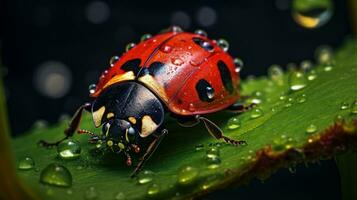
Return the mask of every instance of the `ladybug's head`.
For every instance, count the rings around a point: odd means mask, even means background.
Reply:
[[[123,151],[125,153],[131,151],[129,150],[134,150],[135,152],[139,152],[139,147],[137,145],[137,135],[135,128],[131,126],[131,125],[128,121],[117,119],[112,119],[105,123],[104,123],[102,127],[102,131],[103,139],[109,149],[110,149],[114,152],[121,152]]]

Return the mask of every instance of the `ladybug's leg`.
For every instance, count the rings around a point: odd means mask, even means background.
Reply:
[[[162,129],[159,136],[153,135],[156,137],[150,144],[145,153],[140,159],[138,164],[133,172],[130,177],[132,178],[136,176],[140,171],[143,167],[145,163],[151,156],[157,148],[160,143],[164,137],[165,136],[168,134],[168,130],[166,129]]]
[[[235,140],[228,137],[224,135],[223,136],[223,131],[214,123],[206,118],[205,117],[197,116],[197,119],[203,122],[206,128],[211,135],[217,139],[222,139],[227,143],[234,145],[242,145],[247,143],[245,141]]]
[[[56,146],[61,142],[73,136],[73,135],[78,128],[82,117],[83,110],[89,110],[91,106],[91,104],[89,103],[85,103],[77,109],[70,122],[68,127],[66,128],[64,132],[65,136],[64,138],[58,141],[54,142],[49,142],[42,140],[41,139],[38,143],[42,146],[47,147],[51,147]]]
[[[194,116],[179,116],[179,117],[177,116],[176,118],[179,125],[183,127],[192,127],[200,123],[200,121]]]
[[[242,102],[238,102],[236,103],[235,103],[228,107],[227,109],[230,111],[239,114],[237,113],[242,113],[247,111],[253,108],[256,104],[253,103],[248,105],[244,105]]]

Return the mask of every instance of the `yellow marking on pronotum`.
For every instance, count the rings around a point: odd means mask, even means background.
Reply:
[[[111,112],[107,114],[107,119],[109,119],[113,117],[114,117],[114,113]]]
[[[98,127],[101,125],[101,121],[106,108],[103,105],[102,107],[97,110],[98,111],[93,112],[93,118],[95,126]]]
[[[107,144],[109,147],[113,146],[113,141],[109,140],[108,139]]]
[[[112,84],[122,82],[122,81],[133,80],[135,79],[135,76],[133,72],[131,71],[130,71],[126,72],[127,73],[117,75],[112,78],[104,85],[103,89],[104,89],[112,85]]]
[[[132,124],[136,124],[136,119],[133,117],[129,117],[128,119]]]
[[[142,137],[146,137],[148,136],[156,130],[157,126],[157,124],[153,121],[151,117],[147,115],[145,115],[142,119],[142,124],[140,136]]]
[[[167,103],[168,102],[168,98],[167,96],[164,88],[149,74],[146,74],[138,79],[140,82],[145,83],[146,87],[147,86],[159,96],[161,97],[163,101]]]

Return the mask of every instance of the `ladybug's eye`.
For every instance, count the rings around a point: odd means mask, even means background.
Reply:
[[[127,142],[129,142],[134,143],[135,141],[135,129],[131,127],[126,131],[126,138]]]
[[[206,50],[207,51],[213,51],[214,48],[213,45],[209,42],[200,38],[194,37],[192,40],[198,45],[202,48]]]

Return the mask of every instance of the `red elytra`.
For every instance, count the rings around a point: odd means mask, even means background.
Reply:
[[[147,87],[159,97],[166,105],[169,110],[174,113],[180,115],[191,115],[211,113],[222,110],[235,103],[239,98],[239,74],[236,70],[233,58],[219,47],[215,41],[211,40],[204,36],[192,33],[184,32],[169,32],[167,33],[159,34],[145,41],[141,42],[121,56],[119,60],[109,69],[104,72],[97,85],[95,92],[90,95],[92,97],[98,97],[102,91],[114,84],[127,81],[137,81]],[[148,78],[143,78],[142,71],[155,65],[155,63],[160,63],[164,65],[159,67],[159,72]],[[137,72],[128,74],[128,70],[123,68],[124,64],[134,60],[138,61],[134,67],[138,67]],[[200,92],[206,92],[212,94],[206,94],[206,99],[203,93],[200,98]],[[213,99],[207,98],[207,95]]]

